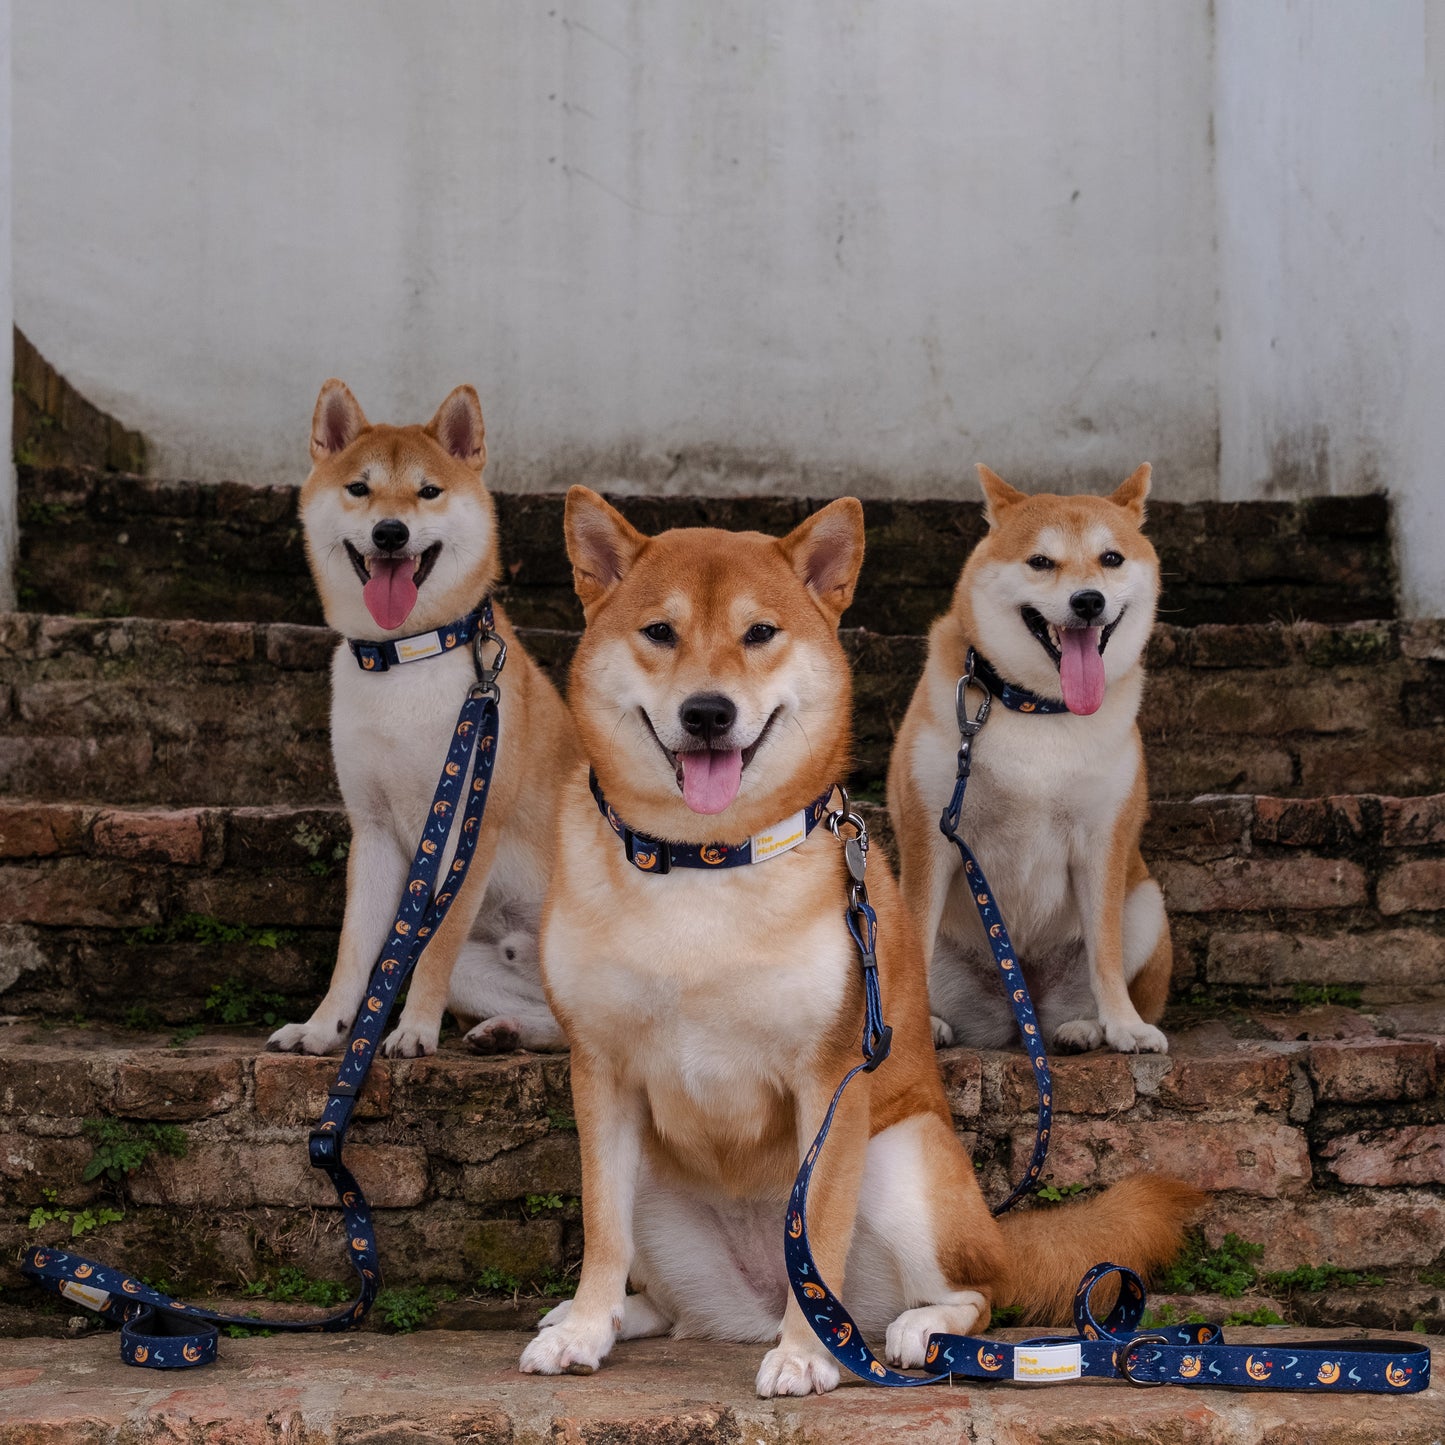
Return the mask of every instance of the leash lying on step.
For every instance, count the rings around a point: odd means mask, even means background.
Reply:
[[[861,1061],[842,1078],[796,1177],[786,1217],[784,1248],[790,1287],[811,1328],[838,1362],[868,1383],[903,1388],[951,1382],[955,1378],[1054,1384],[1084,1378],[1122,1379],[1136,1385],[1178,1384],[1343,1392],[1413,1393],[1429,1386],[1430,1349],[1400,1340],[1281,1341],[1249,1346],[1227,1344],[1219,1325],[1189,1325],[1139,1330],[1146,1299],[1142,1281],[1131,1269],[1111,1263],[1097,1264],[1082,1277],[1074,1301],[1075,1336],[1045,1336],[1014,1344],[978,1336],[935,1334],[929,1338],[925,1365],[944,1367],[937,1373],[916,1376],[891,1369],[873,1354],[851,1316],[818,1271],[807,1236],[807,1201],[812,1174],[844,1091],[857,1074],[878,1069],[891,1051],[891,1030],[884,1020],[876,954],[876,915],[868,901],[865,877],[869,842],[864,820],[850,809],[844,792],[842,809],[825,819],[835,836],[851,826],[844,853],[850,877],[846,921],[857,948],[866,989]],[[939,829],[959,850],[971,892],[1033,1066],[1039,1097],[1037,1136],[1027,1173],[993,1213],[1001,1214],[1039,1184],[1051,1126],[1051,1075],[1029,994],[1001,916],[978,861],[957,832],[971,766],[973,741],[987,720],[994,696],[1018,712],[1065,713],[1065,706],[1007,685],[971,649],[955,695],[960,741],[954,789]],[[1091,1311],[1094,1286],[1113,1273],[1121,1277],[1117,1303],[1101,1323]],[[978,685],[985,695],[976,715],[968,715],[968,686]]]
[[[343,1309],[318,1321],[278,1320],[218,1313],[182,1303],[129,1274],[85,1257],[49,1247],[32,1247],[20,1267],[35,1282],[121,1325],[121,1355],[127,1364],[168,1370],[198,1366],[216,1359],[220,1326],[284,1332],[338,1332],[355,1327],[371,1308],[381,1283],[373,1220],[364,1195],[341,1157],[351,1116],[401,989],[462,886],[476,846],[488,800],[499,735],[499,677],[506,659],[506,645],[495,632],[489,599],[465,620],[437,632],[382,645],[390,649],[435,638],[434,647],[402,662],[437,655],[458,645],[457,636],[472,642],[477,676],[464,699],[422,836],[386,943],[379,955],[321,1117],[309,1137],[309,1162],[330,1177],[340,1202],[350,1261],[361,1282],[356,1298]],[[461,801],[461,821],[453,860],[438,889],[438,873]],[[488,644],[495,649],[490,665],[483,658]],[[371,644],[351,644],[369,649],[367,656],[381,652]],[[359,664],[371,671],[364,656],[357,650]],[[382,671],[398,657],[382,658]]]

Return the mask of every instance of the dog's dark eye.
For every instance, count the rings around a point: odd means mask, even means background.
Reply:
[[[770,641],[777,633],[779,629],[773,625],[765,623],[758,623],[749,628],[743,639],[744,646],[756,646]]]
[[[1037,571],[1044,571],[1053,570],[1056,565],[1053,560],[1041,554],[1036,554],[1027,559],[1027,565]]]
[[[1111,550],[1101,554],[1100,561],[1103,566],[1110,568],[1116,568],[1123,565],[1124,559],[1122,555],[1116,551]]]
[[[434,499],[442,494],[442,488],[429,484],[420,489],[418,493],[419,498],[426,500]]]
[[[665,622],[657,622],[642,629],[643,635],[656,644],[669,647],[676,646],[676,635],[671,625]]]
[[[345,489],[349,495],[359,498],[368,496],[370,493],[370,488],[365,482],[357,481],[348,485]]]

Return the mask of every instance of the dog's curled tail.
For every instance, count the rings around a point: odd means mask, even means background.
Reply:
[[[1062,1325],[1071,1319],[1073,1295],[1082,1276],[1092,1265],[1106,1261],[1124,1265],[1145,1277],[1176,1257],[1186,1226],[1205,1201],[1205,1194],[1190,1184],[1160,1175],[1140,1174],[1122,1180],[1095,1198],[1004,1217],[1001,1221],[1007,1258],[1003,1280],[996,1294],[996,1304],[1020,1308],[1026,1321]],[[1116,1277],[1101,1283],[1094,1300],[1094,1312],[1100,1320],[1118,1292]]]

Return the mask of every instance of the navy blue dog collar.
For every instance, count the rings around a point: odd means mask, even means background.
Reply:
[[[392,640],[377,642],[346,639],[362,671],[383,672],[393,667],[434,657],[466,645],[479,633],[490,633],[493,623],[491,599],[487,598],[465,617],[436,629]]]
[[[969,666],[965,674],[975,680],[1008,709],[1030,714],[1065,714],[1070,711],[1062,701],[1044,698],[1004,680],[993,666],[976,650],[970,649]]]
[[[670,843],[643,835],[627,827],[607,802],[594,771],[589,770],[589,787],[603,817],[622,841],[627,860],[641,871],[663,875],[674,868],[715,869],[733,868],[763,861],[789,851],[803,842],[826,816],[828,803],[834,791],[833,785],[810,804],[771,829],[753,835],[743,843],[733,845],[721,843],[695,844]]]

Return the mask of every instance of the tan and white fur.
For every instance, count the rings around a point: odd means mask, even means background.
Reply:
[[[325,383],[315,406],[311,440],[312,470],[302,490],[300,506],[308,557],[329,625],[347,638],[377,641],[424,632],[465,616],[494,588],[500,574],[495,507],[482,479],[486,456],[482,412],[472,387],[456,387],[426,426],[372,426],[342,381]],[[412,1056],[435,1052],[445,1008],[458,1017],[477,1051],[565,1048],[565,1040],[542,995],[536,940],[550,870],[559,783],[578,757],[571,721],[555,688],[520,646],[502,608],[494,603],[496,628],[510,649],[501,683],[498,754],[484,823],[465,884],[418,963],[400,1019],[381,1047],[389,1055]],[[349,1030],[397,906],[449,746],[461,702],[476,675],[470,646],[380,672],[364,672],[344,641],[333,659],[331,731],[334,763],[352,829],[344,922],[331,986],[310,1019],[275,1031],[270,1048],[319,1054],[338,1050]],[[396,595],[369,602],[383,574],[394,579]],[[442,859],[443,877],[456,847],[453,837]]]
[[[1147,809],[1145,764],[1136,720],[1144,685],[1144,653],[1154,621],[1159,585],[1158,557],[1142,530],[1151,469],[1145,464],[1109,497],[1026,495],[980,466],[990,530],[963,567],[950,610],[931,629],[927,663],[895,743],[887,793],[898,841],[902,888],[929,957],[935,1040],[1001,1048],[1016,1041],[1015,1026],[954,847],[939,831],[938,818],[953,788],[959,739],[954,690],[971,646],[1007,681],[1053,701],[1077,689],[1070,714],[1026,714],[995,704],[975,745],[960,829],[990,882],[1031,988],[1044,1035],[1053,1049],[1165,1052],[1168,1040],[1158,1026],[1166,1000],[1173,956],[1162,894],[1141,858],[1139,843]],[[1090,678],[1065,677],[1069,647],[1094,649],[1103,649],[1086,659]],[[976,711],[982,694],[971,688],[969,705]]]
[[[761,1396],[821,1393],[838,1385],[840,1372],[789,1294],[781,1249],[789,1188],[841,1076],[859,1059],[864,1004],[859,959],[844,922],[847,877],[841,841],[822,825],[794,850],[730,871],[639,872],[594,804],[583,767],[570,779],[561,808],[558,858],[544,920],[541,957],[549,998],[572,1043],[572,1087],[582,1157],[585,1252],[577,1298],[551,1311],[521,1357],[523,1371],[591,1373],[620,1339],[666,1333],[767,1345],[755,1383]],[[571,670],[570,699],[585,752],[616,815],[638,832],[675,842],[738,844],[794,815],[842,777],[850,752],[851,678],[835,629],[852,596],[863,553],[862,509],[852,498],[831,503],[784,538],[692,528],[645,538],[594,493],[574,486],[566,509],[567,543],[588,624]],[[925,964],[911,920],[879,849],[868,866],[885,1015],[894,1032],[890,1058],[849,1086],[813,1178],[808,1229],[820,1271],[897,1364],[920,1365],[930,1332],[983,1328],[994,1304],[1014,1303],[1043,1318],[1061,1319],[1082,1270],[1105,1256],[1145,1269],[1171,1256],[1197,1192],[1175,1182],[1138,1176],[1091,1202],[994,1221],[954,1129],[930,1037]]]

